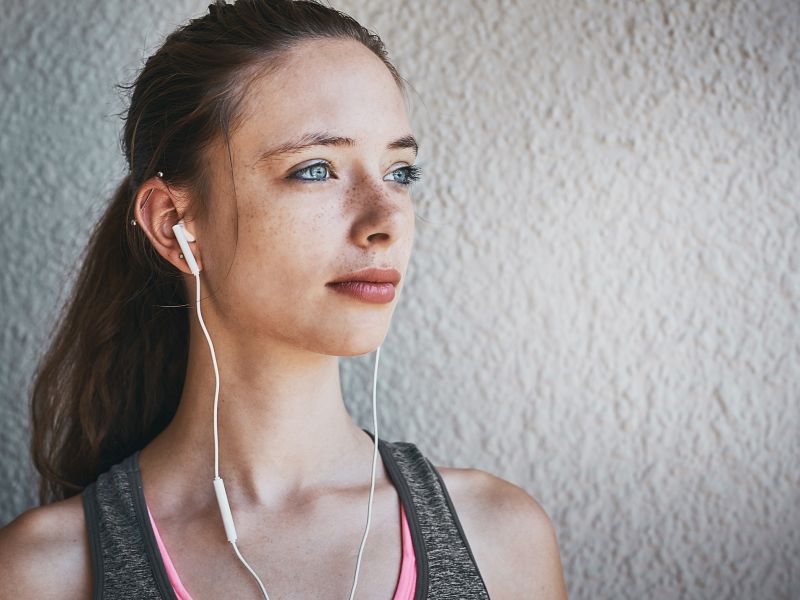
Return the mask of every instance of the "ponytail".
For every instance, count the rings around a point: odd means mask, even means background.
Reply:
[[[175,414],[182,390],[188,354],[188,313],[172,307],[186,304],[185,288],[179,274],[165,275],[151,264],[140,230],[131,224],[128,213],[132,194],[129,175],[118,186],[106,211],[91,234],[80,271],[49,348],[35,373],[31,404],[31,450],[34,466],[40,472],[39,499],[41,505],[77,494],[100,473],[144,445],[164,429]]]

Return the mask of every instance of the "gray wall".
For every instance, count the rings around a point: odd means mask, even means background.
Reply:
[[[381,354],[378,395],[382,438],[412,440],[438,464],[480,467],[522,486],[543,504],[557,528],[571,598],[800,598],[800,409],[800,193],[800,4],[791,0],[733,2],[530,0],[332,0],[383,37],[397,65],[414,86],[411,117],[427,179],[417,188],[420,217],[407,287]],[[123,105],[114,84],[131,80],[144,59],[174,27],[205,10],[206,1],[138,2],[79,0],[63,3],[3,1],[0,122],[0,227],[2,231],[2,396],[0,400],[0,523],[35,504],[27,441],[27,394],[29,381],[92,225],[125,170],[118,142]],[[348,407],[362,426],[371,427],[372,354],[341,361]]]

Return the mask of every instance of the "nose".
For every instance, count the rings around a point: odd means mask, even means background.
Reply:
[[[354,216],[351,233],[355,243],[364,247],[377,243],[381,243],[388,246],[407,235],[409,228],[413,226],[413,206],[407,191],[399,190],[392,190],[393,183],[385,181],[364,183],[357,188],[352,190],[352,202],[356,205],[353,212]]]

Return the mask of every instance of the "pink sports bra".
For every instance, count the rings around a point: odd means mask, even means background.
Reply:
[[[413,600],[416,586],[416,564],[414,551],[409,527],[401,501],[400,509],[402,536],[402,556],[401,569],[393,600]],[[181,582],[159,533],[152,515],[148,506],[148,513],[157,544],[171,584],[179,600],[192,600],[191,596]]]

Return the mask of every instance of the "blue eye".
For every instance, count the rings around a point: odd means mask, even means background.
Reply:
[[[307,166],[292,173],[288,178],[308,182],[315,182],[326,181],[327,178],[322,179],[314,177],[313,175],[324,176],[326,172],[331,169],[331,165],[323,161]],[[405,186],[409,186],[421,178],[421,168],[417,165],[409,165],[395,170],[390,175],[400,174],[405,177],[401,180],[393,178],[395,182]],[[312,174],[311,178],[298,176],[302,173]]]
[[[421,167],[418,165],[411,165],[402,167],[392,172],[391,175],[398,173],[403,174],[407,178],[403,181],[394,180],[403,185],[409,186],[421,178]]]
[[[289,178],[294,179],[298,179],[302,181],[324,181],[324,179],[310,178],[303,177],[296,176],[301,173],[314,173],[320,175],[324,175],[325,171],[331,168],[329,164],[325,162],[320,162],[308,166],[292,173]]]

